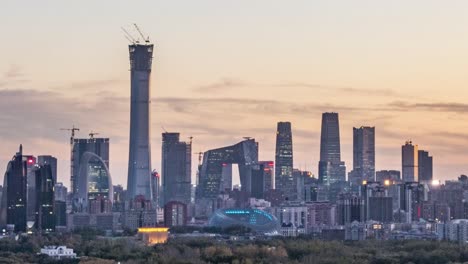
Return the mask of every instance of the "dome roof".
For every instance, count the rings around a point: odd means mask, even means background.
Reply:
[[[249,208],[245,209],[221,209],[215,212],[213,216],[210,218],[209,223],[210,226],[221,227],[223,228],[235,225],[241,225],[249,228],[256,232],[260,233],[269,234],[274,234],[278,232],[279,228],[279,223],[277,219],[272,215],[264,211],[257,209],[252,209]]]

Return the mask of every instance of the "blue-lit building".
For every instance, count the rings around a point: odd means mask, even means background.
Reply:
[[[209,226],[219,227],[224,228],[235,225],[241,225],[249,228],[253,231],[258,233],[267,234],[278,234],[279,228],[280,228],[278,220],[272,215],[264,211],[257,209],[234,209],[222,209],[215,212],[209,221]]]

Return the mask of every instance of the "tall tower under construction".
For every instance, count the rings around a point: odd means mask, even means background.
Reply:
[[[128,173],[128,198],[133,199],[137,196],[143,195],[148,200],[152,199],[151,185],[151,164],[150,141],[150,100],[151,96],[150,89],[150,79],[152,64],[153,45],[147,41],[143,44],[136,42],[132,43],[129,47],[131,78],[131,97],[130,130]]]

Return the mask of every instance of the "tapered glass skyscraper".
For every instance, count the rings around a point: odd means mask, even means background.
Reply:
[[[338,182],[346,181],[346,170],[344,162],[341,161],[340,142],[339,120],[338,113],[323,113],[322,118],[321,136],[319,170],[319,181],[324,184],[329,185]]]
[[[293,152],[292,139],[291,122],[278,122],[277,126],[276,141],[275,166],[275,188],[282,192],[283,196],[289,200],[295,200],[297,197],[297,191],[293,176]]]
[[[153,44],[148,43],[144,44],[134,43],[129,46],[130,61],[131,79],[130,135],[129,148],[128,177],[128,198],[132,199],[139,195],[143,195],[150,200],[152,199],[151,185],[151,164],[150,141],[150,105],[151,101],[150,84],[150,79],[152,64]]]

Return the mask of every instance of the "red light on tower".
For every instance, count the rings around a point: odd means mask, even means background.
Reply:
[[[28,159],[28,163],[31,164],[34,162],[33,159]]]

